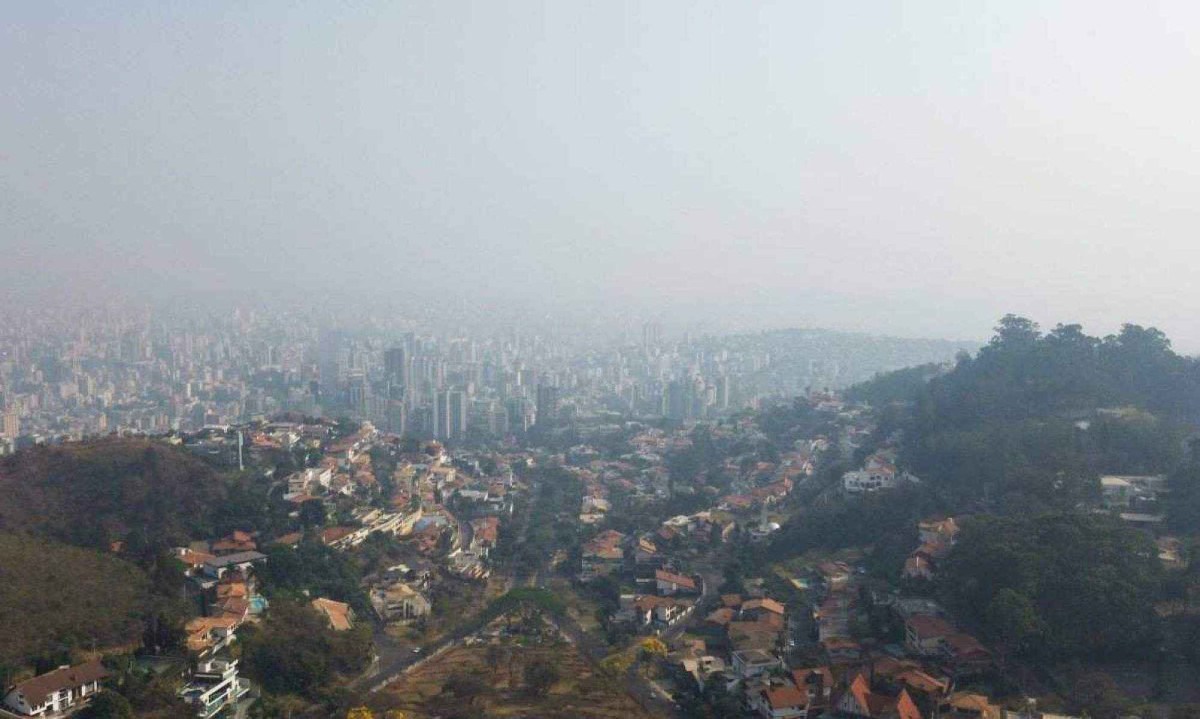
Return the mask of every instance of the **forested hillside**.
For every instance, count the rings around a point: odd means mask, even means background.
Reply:
[[[944,566],[943,592],[953,609],[980,625],[986,637],[1007,652],[1029,658],[1146,656],[1152,654],[1156,639],[1153,607],[1161,589],[1162,573],[1152,539],[1111,517],[1077,513],[1016,518],[972,517],[964,523],[963,535]]]
[[[1160,331],[1127,324],[1119,334],[1103,338],[1088,336],[1076,325],[1060,325],[1046,334],[1028,320],[1010,315],[1001,320],[994,339],[974,357],[961,357],[954,369],[915,386],[913,409],[905,428],[904,461],[913,471],[963,500],[976,500],[980,507],[1008,513],[1068,509],[1094,498],[1098,474],[1154,474],[1171,472],[1185,460],[1187,438],[1200,414],[1200,362],[1174,353],[1167,338]]]
[[[1059,325],[1045,334],[1030,320],[1010,315],[1001,320],[990,343],[972,357],[962,356],[953,371],[930,381],[919,395],[918,417],[925,427],[936,429],[975,425],[997,420],[1007,421],[1076,415],[1104,407],[1130,406],[1166,416],[1190,419],[1200,418],[1200,362],[1174,353],[1168,338],[1157,329],[1125,324],[1120,333],[1102,338],[1086,335],[1078,324]]]
[[[919,487],[891,494],[890,507],[905,517],[883,522],[872,500],[852,501],[833,525],[865,524],[856,543],[874,543],[874,557],[893,563],[914,540],[902,532],[937,506],[938,512],[961,518],[962,537],[939,569],[936,585],[928,588],[1007,656],[1045,662],[1152,656],[1166,641],[1171,647],[1200,628],[1192,619],[1178,619],[1169,633],[1153,609],[1157,603],[1196,594],[1195,569],[1186,575],[1164,573],[1152,537],[1102,510],[1100,475],[1169,475],[1171,492],[1133,511],[1167,514],[1169,529],[1189,535],[1200,530],[1200,445],[1195,442],[1200,414],[1200,362],[1176,353],[1160,331],[1127,324],[1118,334],[1102,338],[1085,335],[1078,325],[1059,325],[1045,334],[1031,321],[1010,315],[1002,319],[991,342],[974,356],[961,355],[953,368],[917,367],[881,376],[849,390],[848,397],[874,404],[879,425],[901,430],[901,464],[923,479]],[[846,533],[827,527],[817,531],[826,541]],[[804,530],[784,527],[788,538],[804,539]],[[804,546],[819,544],[814,536]]]
[[[160,442],[134,439],[106,439],[100,441],[34,448],[6,458],[0,466],[0,531],[32,533],[76,545],[107,550],[112,541],[125,541],[130,551],[138,552],[143,545],[165,546],[170,543],[182,543],[195,536],[210,536],[229,491],[224,480],[209,466],[185,451]]]
[[[151,583],[142,569],[116,558],[87,550],[17,535],[0,534],[0,626],[4,627],[4,639],[0,644],[0,680],[10,679],[13,671],[34,662],[45,662],[52,666],[69,659],[71,650],[89,650],[141,644],[143,632],[143,619],[150,606]]]

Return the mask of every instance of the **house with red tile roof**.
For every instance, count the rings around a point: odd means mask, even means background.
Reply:
[[[319,597],[311,601],[311,606],[325,617],[331,628],[335,631],[346,631],[352,628],[354,616],[353,609],[346,603],[340,602],[327,598]]]
[[[747,700],[751,710],[764,719],[803,719],[808,716],[808,696],[794,685],[789,682],[769,682],[754,688],[747,688]]]
[[[655,571],[655,580],[658,593],[662,595],[685,594],[693,594],[698,593],[697,583],[694,578],[666,570],[660,569]]]
[[[22,716],[41,717],[75,711],[85,705],[101,690],[100,681],[110,674],[97,659],[83,664],[60,667],[17,684],[5,694],[3,705],[10,711]]]

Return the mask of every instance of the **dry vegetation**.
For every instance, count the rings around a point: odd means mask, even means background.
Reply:
[[[529,647],[506,643],[458,647],[430,659],[387,688],[380,699],[380,707],[399,708],[409,717],[424,719],[445,713],[447,707],[461,706],[461,701],[444,693],[442,689],[452,675],[464,673],[485,678],[486,688],[473,702],[475,715],[490,717],[539,717],[547,719],[649,719],[649,715],[614,682],[594,675],[588,662],[572,645],[565,643]],[[525,667],[539,661],[552,663],[560,672],[562,677],[543,698],[534,696],[524,688],[522,677]]]
[[[0,627],[4,627],[4,641],[0,643],[0,666],[19,667],[39,658],[64,659],[73,650],[79,651],[136,645],[140,642],[149,584],[144,573],[124,561],[95,552],[14,535],[0,534]]]
[[[182,449],[149,440],[109,438],[90,442],[33,448],[0,461],[0,531],[28,532],[73,544],[107,549],[109,542],[133,538],[148,541],[184,541],[210,527],[203,526],[225,494],[225,485],[210,467]]]

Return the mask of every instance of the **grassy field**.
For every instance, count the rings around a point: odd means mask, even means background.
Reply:
[[[465,673],[485,678],[486,688],[474,701],[474,705],[484,717],[536,717],[548,719],[651,719],[635,701],[621,690],[619,685],[593,675],[587,661],[569,643],[561,642],[536,646],[522,646],[511,643],[457,647],[426,662],[387,688],[380,703],[389,708],[399,708],[412,718],[425,719],[444,712],[446,707],[461,706],[461,701],[443,694],[442,687],[454,673]],[[559,670],[561,678],[544,697],[534,697],[524,688],[522,676],[525,666],[538,661],[548,662]]]

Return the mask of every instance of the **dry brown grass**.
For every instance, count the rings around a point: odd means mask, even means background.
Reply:
[[[387,688],[385,702],[396,705],[412,717],[424,719],[436,714],[439,707],[453,701],[441,696],[441,687],[452,674],[461,672],[483,677],[489,688],[475,703],[490,717],[538,717],[549,719],[651,719],[649,715],[617,684],[593,675],[589,664],[571,644],[560,644],[529,647],[507,644],[495,664],[489,664],[490,653],[486,645],[458,647],[428,661]],[[537,661],[547,661],[559,669],[562,678],[544,698],[533,697],[523,690],[522,677],[524,666]]]

